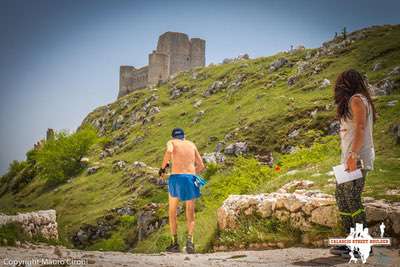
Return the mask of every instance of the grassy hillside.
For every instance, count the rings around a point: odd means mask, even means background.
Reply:
[[[0,198],[0,211],[8,213],[53,208],[57,210],[61,243],[72,247],[71,237],[85,224],[92,224],[112,213],[115,227],[106,238],[101,238],[89,245],[86,249],[129,250],[137,252],[153,252],[163,250],[169,241],[168,225],[164,225],[140,241],[136,241],[139,213],[150,203],[158,203],[157,218],[165,218],[167,195],[165,186],[154,184],[155,170],[131,167],[133,162],[140,161],[154,167],[159,167],[172,128],[179,126],[185,129],[187,138],[195,142],[201,153],[212,152],[221,140],[227,145],[239,141],[248,142],[249,153],[241,157],[227,156],[224,164],[210,165],[204,175],[210,180],[197,204],[195,241],[200,252],[211,249],[216,233],[216,210],[229,194],[272,192],[291,179],[307,179],[315,181],[318,187],[324,191],[332,193],[334,189],[329,183],[331,166],[339,162],[338,136],[330,134],[330,125],[336,119],[332,97],[332,86],[338,73],[349,68],[354,68],[366,74],[371,84],[375,84],[387,77],[393,68],[400,65],[400,25],[369,28],[348,36],[362,36],[344,47],[332,47],[342,40],[332,40],[330,49],[309,49],[280,53],[269,57],[236,60],[227,64],[220,64],[181,73],[166,83],[131,93],[106,106],[97,108],[85,118],[83,124],[91,124],[99,128],[99,135],[107,138],[110,142],[95,145],[89,152],[90,166],[102,166],[95,174],[89,175],[85,172],[54,188],[45,185],[45,181],[35,178],[17,193],[5,192]],[[395,85],[395,90],[389,95],[375,97],[375,102],[379,117],[373,131],[377,156],[375,169],[368,177],[364,195],[400,201],[400,195],[387,195],[387,189],[400,189],[400,147],[396,142],[391,129],[393,125],[400,123],[400,103],[389,106],[388,101],[400,100],[399,87],[400,78],[398,74],[389,77]],[[273,152],[274,162],[282,167],[280,172],[259,163],[257,157],[266,155]],[[112,208],[129,207],[134,211],[131,215],[119,215],[111,212]],[[276,70],[270,70],[270,64],[280,58],[288,59],[288,63]],[[180,214],[179,234],[183,240],[185,231],[184,214]],[[120,170],[114,166],[116,160],[126,161],[128,166]],[[112,150],[112,155],[100,159],[100,153],[106,148]],[[207,97],[203,95],[215,83],[216,92]],[[288,78],[294,76],[295,84],[288,86]],[[381,68],[375,71],[371,70],[376,63],[381,63]],[[322,87],[323,79],[328,79],[332,84]],[[284,153],[289,147],[296,148],[293,153]],[[180,96],[171,98],[171,93],[180,91]],[[298,134],[290,135],[296,129]]]

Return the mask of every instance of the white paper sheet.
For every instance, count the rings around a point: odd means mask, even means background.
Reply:
[[[343,164],[340,165],[332,167],[336,178],[337,183],[340,184],[354,180],[358,179],[362,177],[362,174],[361,169],[356,169],[355,171],[351,172],[349,172],[345,171],[345,165]]]

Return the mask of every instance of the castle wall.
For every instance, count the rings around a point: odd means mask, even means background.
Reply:
[[[123,96],[137,89],[143,88],[149,85],[155,85],[162,81],[167,80],[169,76],[181,71],[186,71],[192,68],[205,66],[205,41],[199,38],[195,38],[189,39],[187,34],[175,32],[166,32],[159,37],[156,50],[149,54],[149,65],[145,67],[138,69],[132,66],[120,66],[120,77],[118,98]]]
[[[205,65],[205,40],[198,38],[192,38],[190,42],[191,42],[190,57],[191,59],[190,64],[190,68],[199,67],[204,67]]]
[[[149,54],[149,63],[148,80],[148,84],[151,85],[155,85],[159,83],[160,81],[164,81],[168,79],[169,75],[169,63],[170,57],[166,54],[153,51],[153,53]]]
[[[166,32],[160,36],[158,41],[157,48],[157,52],[168,54],[170,59],[169,62],[169,76],[180,71],[190,70],[190,43],[189,39],[187,35],[183,33],[171,32]]]
[[[132,66],[120,66],[120,74],[119,91],[118,98],[127,94],[135,90],[136,89],[143,88],[147,86],[148,76],[148,67],[146,66],[139,69],[137,69]]]

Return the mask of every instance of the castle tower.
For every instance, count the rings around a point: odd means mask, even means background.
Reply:
[[[120,70],[119,89],[118,98],[129,93],[129,88],[133,82],[131,78],[130,80],[131,73],[135,71],[136,69],[135,67],[131,66],[120,66]]]
[[[164,81],[168,79],[169,73],[169,62],[170,58],[169,55],[155,51],[152,52],[154,53],[149,54],[149,63],[148,80],[148,84],[151,85],[155,85],[159,83],[160,81]]]
[[[120,66],[120,74],[118,98],[138,89],[143,88],[149,85],[155,85],[162,81],[166,81],[170,75],[174,74],[181,71],[186,71],[192,68],[197,67],[205,66],[205,40],[198,38],[189,39],[187,34],[176,32],[166,32],[159,37],[156,50],[149,54],[149,65],[138,69],[132,66]]]
[[[158,41],[157,48],[157,52],[162,53],[169,55],[169,75],[175,74],[180,71],[184,71],[190,69],[190,42],[187,34],[175,32],[166,32],[160,36]]]
[[[190,68],[200,67],[204,67],[205,65],[205,40],[198,38],[191,38],[191,45],[190,56],[191,60],[190,64]]]

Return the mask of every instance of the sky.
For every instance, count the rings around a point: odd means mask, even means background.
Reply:
[[[115,101],[118,93],[119,65],[131,65],[138,67],[147,65],[148,55],[156,46],[158,36],[167,31],[185,32],[191,37],[199,37],[206,40],[206,64],[222,62],[223,58],[231,58],[247,52],[251,57],[267,56],[300,44],[310,47],[317,47],[345,27],[350,31],[374,25],[400,24],[400,0],[391,1],[347,0],[329,1],[325,0],[259,1],[216,0],[210,1],[124,0],[110,1],[94,0],[0,0],[0,174],[4,173],[13,159],[24,160],[26,151],[37,141],[45,137],[47,128],[75,131],[87,114],[95,108]]]

